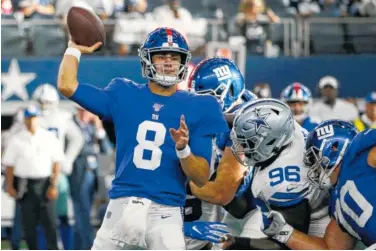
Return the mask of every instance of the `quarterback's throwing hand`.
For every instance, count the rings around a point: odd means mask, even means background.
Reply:
[[[98,49],[102,44],[102,42],[98,42],[91,46],[90,47],[79,45],[70,40],[68,43],[68,47],[72,48],[76,48],[77,49],[83,54],[88,54],[92,53]]]
[[[170,128],[170,133],[176,145],[175,145],[177,150],[181,150],[185,148],[189,141],[189,131],[187,126],[185,122],[185,118],[184,115],[182,115],[180,121],[180,126],[176,131],[174,128]]]

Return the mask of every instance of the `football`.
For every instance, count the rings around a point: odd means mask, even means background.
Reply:
[[[69,31],[71,35],[71,40],[75,42],[76,44],[86,46],[91,46],[98,42],[103,42],[102,48],[105,43],[105,37],[106,39],[104,25],[96,14],[86,9],[78,7],[72,7],[69,11],[67,17],[67,23]]]

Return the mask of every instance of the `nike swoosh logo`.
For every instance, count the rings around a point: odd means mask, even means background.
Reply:
[[[197,226],[193,226],[192,228],[193,230],[201,235],[203,234],[198,230]]]
[[[161,218],[164,219],[172,216],[170,215],[162,215]]]
[[[287,188],[286,191],[289,192],[295,189],[295,187],[291,188]]]

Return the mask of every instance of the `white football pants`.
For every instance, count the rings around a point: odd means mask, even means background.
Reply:
[[[185,245],[183,227],[183,219],[180,207],[174,207],[158,204],[144,198],[128,197],[110,200],[103,223],[97,233],[92,249],[95,250],[109,250],[132,249],[152,249],[167,250],[172,249],[185,250]]]

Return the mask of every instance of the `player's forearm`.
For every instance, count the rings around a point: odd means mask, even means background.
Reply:
[[[194,184],[200,187],[204,186],[207,182],[209,177],[209,165],[207,161],[204,158],[196,156],[192,153],[187,157],[185,158],[180,158],[180,163],[184,173]]]
[[[287,242],[286,244],[289,248],[297,250],[323,250],[330,249],[323,238],[321,238],[307,235],[297,230],[294,230],[294,231],[290,238]]]
[[[62,61],[59,69],[58,78],[58,88],[61,93],[66,97],[68,98],[72,96],[76,90],[78,86],[77,74],[78,70],[78,61],[74,56],[70,55],[65,55]]]
[[[193,195],[200,199],[208,202],[212,204],[225,205],[223,199],[222,193],[215,182],[209,181],[204,185],[205,186],[199,187],[192,182],[190,182],[190,187]]]
[[[278,250],[285,249],[284,245],[270,238],[266,238],[256,239],[245,237],[230,237],[232,243],[228,245],[227,246],[226,244],[224,249],[229,250],[227,249],[234,250]]]
[[[8,166],[6,169],[6,178],[5,176],[6,180],[5,180],[6,182],[6,187],[9,188],[13,188],[14,182],[14,168],[12,166]]]
[[[52,174],[50,180],[52,186],[57,186],[58,178],[58,176],[60,172],[60,163],[56,162],[54,162],[53,165],[52,170]]]

